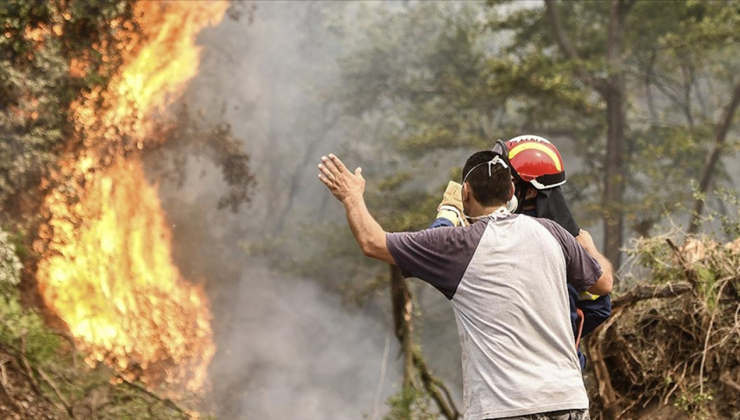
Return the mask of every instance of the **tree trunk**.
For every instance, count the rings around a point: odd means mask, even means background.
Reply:
[[[462,417],[453,400],[450,392],[443,382],[432,374],[418,350],[414,345],[413,336],[412,313],[413,305],[410,291],[407,283],[398,267],[394,265],[389,265],[390,271],[390,285],[394,322],[394,330],[396,337],[401,345],[401,350],[403,354],[403,392],[407,395],[412,395],[414,390],[419,388],[419,380],[429,396],[436,404],[442,416],[449,420],[458,420]],[[404,410],[410,413],[412,401],[409,399],[404,402]]]
[[[390,281],[391,297],[393,309],[394,325],[394,332],[398,340],[401,345],[404,359],[403,388],[416,387],[412,333],[413,328],[411,323],[412,307],[411,295],[406,282],[399,268],[394,265],[390,265]]]
[[[611,0],[606,57],[609,68],[609,75],[605,78],[599,78],[577,67],[576,74],[581,81],[598,92],[607,105],[607,124],[608,128],[604,164],[604,193],[602,199],[604,230],[604,254],[618,270],[620,264],[620,249],[623,239],[623,200],[625,185],[623,155],[626,121],[626,90],[624,72],[622,65],[622,50],[624,23],[627,14],[634,3],[634,0]],[[570,60],[580,60],[579,54],[568,37],[562,24],[555,0],[546,0],[546,11],[549,17],[555,40],[563,54]]]
[[[608,128],[605,161],[605,179],[603,203],[604,213],[604,255],[608,258],[615,268],[619,268],[621,255],[620,248],[622,244],[624,228],[623,201],[625,182],[623,155],[626,120],[625,96],[626,90],[624,72],[622,65],[622,47],[624,27],[624,21],[630,4],[622,0],[611,0],[607,52],[607,60],[610,71],[607,88],[603,90],[602,95],[607,105],[607,124]]]
[[[620,264],[620,250],[623,240],[623,234],[624,220],[622,206],[624,191],[624,171],[622,155],[625,128],[624,91],[614,86],[614,90],[606,97],[607,109],[607,119],[608,129],[605,162],[605,187],[603,200],[604,218],[604,255],[617,270]],[[620,75],[621,85],[624,85],[623,76]]]
[[[712,181],[715,170],[719,160],[721,150],[724,145],[726,137],[731,125],[736,110],[740,104],[740,83],[735,85],[730,101],[726,107],[716,129],[713,147],[706,160],[702,173],[699,185],[699,191],[702,195],[706,196]],[[688,233],[693,235],[697,233],[701,214],[703,210],[704,202],[704,198],[700,198],[695,201],[693,211],[689,225]]]

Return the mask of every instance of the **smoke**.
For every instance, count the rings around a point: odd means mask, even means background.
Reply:
[[[397,347],[385,328],[360,313],[349,311],[333,296],[312,283],[301,279],[282,276],[258,265],[246,271],[234,293],[239,304],[230,323],[231,332],[219,342],[220,356],[212,364],[211,375],[218,389],[231,391],[230,399],[239,403],[228,412],[221,413],[225,418],[280,419],[285,418],[324,419],[333,418],[340,419],[359,418],[381,409],[396,377],[392,354],[397,354]],[[385,335],[386,344],[393,344],[385,349],[382,340]],[[383,373],[389,369],[395,373]]]
[[[217,27],[202,32],[198,40],[203,49],[199,74],[190,84],[183,103],[211,120],[229,122],[233,134],[244,142],[258,184],[251,205],[234,214],[216,209],[216,203],[225,186],[217,169],[194,156],[183,164],[186,177],[181,185],[164,178],[156,179],[167,216],[172,225],[175,261],[185,277],[204,282],[212,303],[213,325],[218,350],[210,369],[215,414],[223,418],[278,419],[288,418],[319,419],[378,418],[388,411],[385,403],[400,378],[395,338],[391,337],[388,317],[372,307],[362,309],[346,304],[334,290],[342,275],[328,261],[325,279],[289,275],[273,266],[269,257],[251,250],[265,246],[275,238],[297,236],[299,224],[341,217],[340,206],[330,204],[333,199],[316,178],[317,158],[342,144],[337,109],[322,105],[321,96],[337,78],[336,57],[341,51],[341,36],[331,31],[332,19],[344,19],[346,6],[338,3],[259,2],[252,22],[247,16],[254,11],[249,3],[234,4],[242,19],[225,21]],[[288,257],[297,261],[305,256],[296,253]],[[156,155],[147,157],[150,163],[161,158]]]

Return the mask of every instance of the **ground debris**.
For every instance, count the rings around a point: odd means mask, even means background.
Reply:
[[[585,344],[590,366],[589,374],[596,378],[589,385],[593,418],[602,419],[678,419],[687,418],[738,419],[740,415],[740,239],[724,245],[708,239],[689,238],[679,248],[672,240],[638,242],[636,253],[652,272],[652,280],[638,283],[633,289],[614,297],[612,317],[589,337]]]
[[[38,394],[27,375],[12,355],[0,349],[0,360],[2,368],[2,373],[0,383],[0,419],[65,419],[70,418],[67,414],[58,410],[56,406],[43,396]]]

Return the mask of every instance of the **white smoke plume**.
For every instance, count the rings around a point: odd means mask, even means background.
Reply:
[[[267,258],[246,255],[244,243],[251,247],[293,228],[296,218],[326,220],[333,213],[325,211],[333,199],[317,180],[315,163],[320,155],[339,145],[342,138],[332,130],[337,110],[323,109],[320,118],[306,112],[319,106],[321,90],[337,76],[336,57],[340,52],[336,37],[327,30],[327,12],[320,2],[258,2],[254,11],[250,3],[236,3],[237,10],[243,12],[240,20],[225,19],[220,26],[203,31],[198,40],[203,49],[199,74],[191,83],[183,101],[192,112],[200,112],[209,119],[229,122],[236,137],[242,139],[258,184],[251,205],[234,214],[216,208],[217,198],[224,186],[218,171],[207,163],[193,158],[184,164],[187,176],[181,186],[158,178],[163,205],[173,228],[175,260],[185,277],[204,281],[213,306],[215,339],[218,350],[210,369],[215,414],[226,419],[328,419],[381,418],[388,410],[386,403],[400,379],[397,347],[387,316],[374,309],[362,309],[342,301],[340,294],[312,280],[289,274],[268,266]],[[332,272],[328,263],[327,278],[337,278],[343,274]]]

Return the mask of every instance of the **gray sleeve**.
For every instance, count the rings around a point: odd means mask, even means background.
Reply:
[[[585,291],[593,285],[602,275],[602,270],[600,264],[586,252],[586,251],[575,239],[571,234],[555,222],[545,219],[534,219],[545,227],[557,240],[561,246],[566,260],[566,274],[568,283],[572,285],[579,292]]]
[[[387,233],[386,238],[387,246],[397,265],[405,277],[415,277],[427,282],[442,292],[448,299],[452,299],[473,255],[487,223],[479,222],[469,227],[443,227],[410,233]]]

